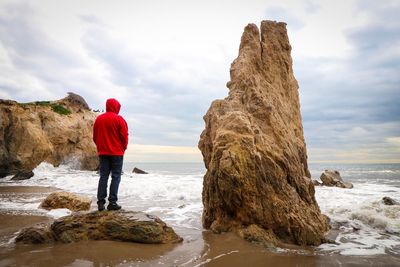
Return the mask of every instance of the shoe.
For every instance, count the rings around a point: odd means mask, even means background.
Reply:
[[[107,210],[120,210],[121,208],[121,206],[115,203],[111,203],[113,204],[109,204],[107,207]]]
[[[102,211],[105,210],[105,205],[103,204],[98,204],[98,211]]]

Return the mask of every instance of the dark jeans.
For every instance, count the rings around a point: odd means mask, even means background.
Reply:
[[[107,188],[108,180],[110,173],[112,178],[110,188],[109,198],[108,199],[110,204],[116,203],[118,199],[117,194],[118,196],[118,190],[121,177],[123,161],[123,156],[99,155],[100,163],[100,177],[98,185],[98,190],[97,194],[98,204],[105,204],[105,199],[107,196]]]

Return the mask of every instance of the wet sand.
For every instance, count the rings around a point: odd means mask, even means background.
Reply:
[[[58,188],[52,187],[31,186],[30,186],[0,186],[0,194],[11,193],[21,193],[25,194],[40,193],[50,193],[59,190]]]
[[[312,248],[300,248],[273,252],[255,244],[249,243],[230,233],[217,235],[207,231],[199,231],[194,235],[190,230],[176,229],[179,234],[184,237],[189,235],[195,238],[185,240],[182,244],[170,245],[154,245],[109,241],[91,241],[68,244],[22,245],[15,245],[13,241],[17,231],[24,227],[33,225],[37,223],[49,223],[53,220],[47,216],[24,215],[15,215],[8,212],[0,211],[0,234],[1,238],[0,257],[0,266],[132,266],[224,266],[295,266],[400,266],[400,259],[390,255],[361,257],[328,254],[322,255],[316,254]],[[0,197],[5,194],[9,195],[13,192],[17,194],[47,194],[57,189],[40,187],[0,187]]]

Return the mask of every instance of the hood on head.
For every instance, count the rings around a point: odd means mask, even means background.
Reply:
[[[121,105],[116,99],[112,98],[108,99],[107,98],[106,105],[106,111],[108,112],[112,112],[118,114],[120,110],[121,106]]]

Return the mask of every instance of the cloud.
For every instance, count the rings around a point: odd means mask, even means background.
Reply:
[[[307,0],[305,1],[304,2],[304,8],[307,14],[314,14],[321,8],[320,3],[319,5],[317,1]]]
[[[345,1],[339,2],[306,0],[273,2],[251,1],[245,5],[229,2],[204,2],[194,5],[177,1],[167,4],[161,1],[158,5],[128,1],[113,6],[113,13],[109,5],[80,2],[57,3],[45,1],[39,3],[26,1],[4,1],[0,6],[0,97],[28,101],[62,98],[69,90],[81,94],[93,109],[104,109],[105,98],[116,97],[122,104],[121,113],[129,122],[131,139],[134,144],[166,146],[196,147],[200,134],[204,127],[202,118],[213,100],[225,97],[229,90],[224,86],[229,79],[229,66],[236,56],[242,30],[247,23],[264,19],[282,20],[288,23],[289,35],[293,48],[295,77],[299,80],[303,121],[310,161],[376,158],[391,160],[400,158],[395,140],[399,136],[400,100],[400,37],[400,22],[397,18],[400,10],[398,1]]]
[[[86,23],[96,25],[100,25],[105,26],[106,24],[98,17],[94,15],[89,15],[85,14],[87,15],[80,15],[78,16],[81,20],[82,21]]]
[[[46,34],[41,31],[35,23],[34,12],[32,8],[28,5],[22,4],[6,5],[1,9],[0,24],[0,29],[1,43],[6,48],[7,52],[15,67],[19,69],[24,70],[33,74],[46,81],[53,83],[58,81],[57,77],[53,76],[49,69],[60,68],[78,68],[82,63],[79,59],[73,52],[57,48],[61,45],[49,38]]]
[[[123,110],[127,111],[126,115],[132,126],[132,134],[137,142],[144,144],[156,144],[165,145],[169,144],[197,146],[198,139],[203,125],[202,117],[212,100],[220,90],[214,90],[219,87],[218,83],[226,83],[221,81],[211,79],[204,74],[203,66],[209,64],[201,59],[198,55],[188,56],[179,59],[170,57],[166,52],[166,56],[154,55],[128,47],[106,27],[96,25],[90,28],[82,37],[82,42],[89,56],[105,67],[111,81],[116,84],[125,88],[123,99]],[[228,92],[222,86],[222,92]]]
[[[0,55],[4,63],[1,66],[0,91],[3,96],[21,101],[31,101],[39,98],[48,99],[58,99],[64,97],[68,91],[77,91],[87,99],[93,89],[93,86],[104,87],[110,84],[105,81],[96,77],[97,73],[94,72],[92,67],[78,51],[70,49],[67,45],[57,40],[50,37],[42,28],[38,20],[38,16],[36,10],[29,4],[21,2],[19,3],[8,3],[0,6],[0,46],[3,53]]]
[[[352,47],[352,53],[347,57],[342,59],[318,58],[304,58],[295,63],[296,75],[299,81],[305,132],[309,150],[322,152],[323,148],[336,150],[331,160],[350,159],[354,160],[358,157],[363,160],[367,157],[381,161],[394,159],[400,160],[400,152],[387,144],[387,140],[400,135],[400,81],[400,48],[399,24],[384,23],[386,8],[379,6],[376,12],[375,3],[367,8],[364,4],[358,11],[370,17],[367,23],[362,26],[348,28],[344,33],[347,40]],[[320,153],[310,153],[312,161],[323,158]],[[391,9],[396,9],[400,12],[399,6],[391,6]],[[323,69],[325,65],[332,66],[332,68]]]
[[[287,27],[290,29],[297,30],[301,29],[304,25],[304,22],[292,12],[287,8],[279,6],[273,6],[275,7],[270,7],[266,10],[265,15],[265,19],[270,20],[274,20],[283,22],[287,23]],[[310,6],[307,6],[311,9],[314,9]]]

